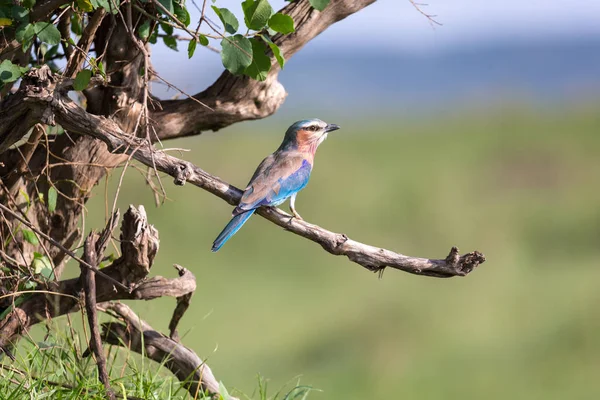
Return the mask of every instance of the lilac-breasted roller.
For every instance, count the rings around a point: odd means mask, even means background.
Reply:
[[[307,185],[313,167],[315,154],[318,147],[326,138],[328,133],[341,128],[335,124],[328,124],[318,119],[310,119],[296,122],[289,127],[279,148],[260,163],[245,190],[239,204],[233,211],[233,217],[216,239],[212,246],[212,251],[216,252],[234,235],[260,206],[278,206],[290,197],[290,208],[295,218],[302,219],[295,208],[295,200],[297,193]]]

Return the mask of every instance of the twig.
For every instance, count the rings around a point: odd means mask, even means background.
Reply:
[[[99,375],[99,379],[106,389],[107,397],[112,400],[116,398],[110,387],[110,382],[106,365],[106,359],[102,347],[96,307],[96,285],[95,276],[90,269],[86,268],[84,265],[80,265],[82,286],[85,301],[85,305],[91,337],[89,345],[96,359]],[[109,239],[118,219],[118,212],[115,212],[112,216],[103,232],[100,236],[95,232],[91,232],[85,242],[83,258],[91,265],[97,266],[98,265]]]
[[[418,12],[427,18],[429,22],[432,26],[432,28],[434,24],[440,26],[444,25],[434,19],[438,16],[436,15],[432,15],[424,12],[421,8],[423,6],[428,6],[428,4],[422,3],[416,3],[415,0],[409,0],[409,1]]]
[[[170,338],[176,342],[180,342],[179,337],[177,330],[177,326],[179,322],[188,308],[190,304],[191,297],[193,296],[194,291],[190,291],[182,296],[176,298],[177,302],[177,305],[173,313],[173,315],[169,324]],[[178,272],[180,277],[183,277],[188,271],[182,267],[178,265],[174,265]]]
[[[485,260],[484,254],[476,251],[460,256],[457,248],[453,247],[446,259],[431,259],[412,257],[352,240],[344,234],[331,232],[320,227],[294,218],[278,208],[259,208],[257,213],[280,227],[319,244],[328,252],[335,255],[344,255],[354,262],[372,271],[379,272],[387,267],[399,269],[413,274],[440,277],[465,276]],[[110,150],[114,152],[131,154],[132,149],[137,148],[134,158],[146,165],[173,176],[177,185],[183,185],[187,181],[221,198],[234,206],[238,204],[242,194],[241,190],[216,177],[209,174],[193,164],[153,149],[142,139],[126,135],[117,124],[106,118],[87,113],[69,98],[63,97],[59,107],[54,107],[57,120],[65,129],[85,135],[90,135],[105,142]]]
[[[94,13],[84,30],[82,36],[78,42],[76,49],[69,59],[64,74],[66,77],[75,78],[78,72],[81,68],[87,56],[92,43],[95,37],[96,32],[100,25],[106,14],[106,10],[103,8],[98,8]]]
[[[67,254],[72,258],[93,271],[122,289],[127,291],[131,291],[132,289],[124,285],[120,282],[113,278],[107,275],[101,271],[96,267],[88,263],[80,258],[73,252],[65,247],[60,243],[41,231],[33,225],[28,221],[17,214],[7,207],[0,203],[0,209],[8,213],[15,218],[27,226],[36,233]]]

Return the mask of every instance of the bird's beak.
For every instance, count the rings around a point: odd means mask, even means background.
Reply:
[[[325,128],[325,132],[328,132],[326,133],[340,129],[340,126],[336,124],[328,124]]]

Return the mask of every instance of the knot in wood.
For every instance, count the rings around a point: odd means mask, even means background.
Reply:
[[[181,163],[181,164],[176,165],[173,170],[174,170],[174,184],[179,186],[183,186],[189,178],[191,175],[191,169],[187,166],[189,165],[185,164]]]
[[[349,239],[344,233],[336,235],[335,242],[335,247],[338,248],[345,244],[348,240]]]

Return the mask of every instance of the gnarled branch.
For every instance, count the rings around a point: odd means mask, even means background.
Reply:
[[[52,113],[59,124],[69,131],[92,136],[105,142],[111,152],[130,154],[141,163],[173,176],[176,184],[181,185],[187,181],[206,190],[233,205],[238,204],[242,194],[241,190],[217,177],[211,175],[191,163],[156,150],[147,140],[128,135],[112,120],[88,113],[66,96],[56,94],[49,97],[52,101],[47,101],[48,96],[36,97],[29,97],[29,104],[36,103]],[[464,276],[486,260],[484,255],[476,251],[460,256],[457,249],[453,247],[446,259],[429,259],[406,256],[392,251],[354,241],[343,234],[332,232],[307,222],[292,218],[286,213],[276,208],[260,208],[257,213],[280,227],[319,244],[328,252],[335,255],[345,255],[352,261],[372,271],[382,271],[386,266],[414,274],[441,277]]]
[[[119,346],[124,346],[138,353],[143,354],[158,363],[163,364],[175,374],[194,398],[198,398],[198,393],[207,392],[213,399],[218,399],[221,394],[219,384],[208,365],[191,350],[174,340],[153,329],[149,324],[142,320],[126,304],[112,302],[107,304],[105,310],[119,317],[124,323],[108,322],[102,324],[103,330],[102,336],[105,342]],[[231,396],[226,400],[238,400]]]
[[[182,297],[192,293],[196,287],[195,277],[191,272],[178,266],[179,278],[169,279],[158,276],[146,279],[158,249],[158,233],[154,227],[148,224],[144,208],[131,206],[124,216],[121,228],[121,256],[110,265],[101,270],[105,275],[135,289],[129,291],[119,288],[101,275],[96,276],[95,296],[97,303],[124,299],[147,300],[165,296]],[[58,282],[49,292],[34,294],[21,304],[15,307],[0,323],[0,347],[10,342],[11,338],[26,330],[31,326],[48,318],[54,318],[80,309],[81,305],[78,296],[84,288],[83,282],[79,277]],[[40,315],[39,310],[48,310],[44,315]]]
[[[170,100],[160,101],[160,108],[151,113],[152,120],[160,122],[155,128],[160,140],[199,134],[206,130],[217,130],[240,121],[264,118],[273,114],[283,103],[287,94],[277,78],[280,70],[277,63],[273,58],[271,71],[263,83],[244,76],[234,76],[225,70],[215,83],[202,92],[195,95],[194,99]],[[289,15],[293,18],[296,30],[293,34],[283,35],[278,34],[273,37],[274,43],[278,45],[287,60],[311,40],[333,24],[375,2],[375,0],[331,0],[328,6],[321,12],[314,9],[307,0],[298,0],[287,5],[280,12]],[[210,109],[199,105],[197,100],[210,107]]]

